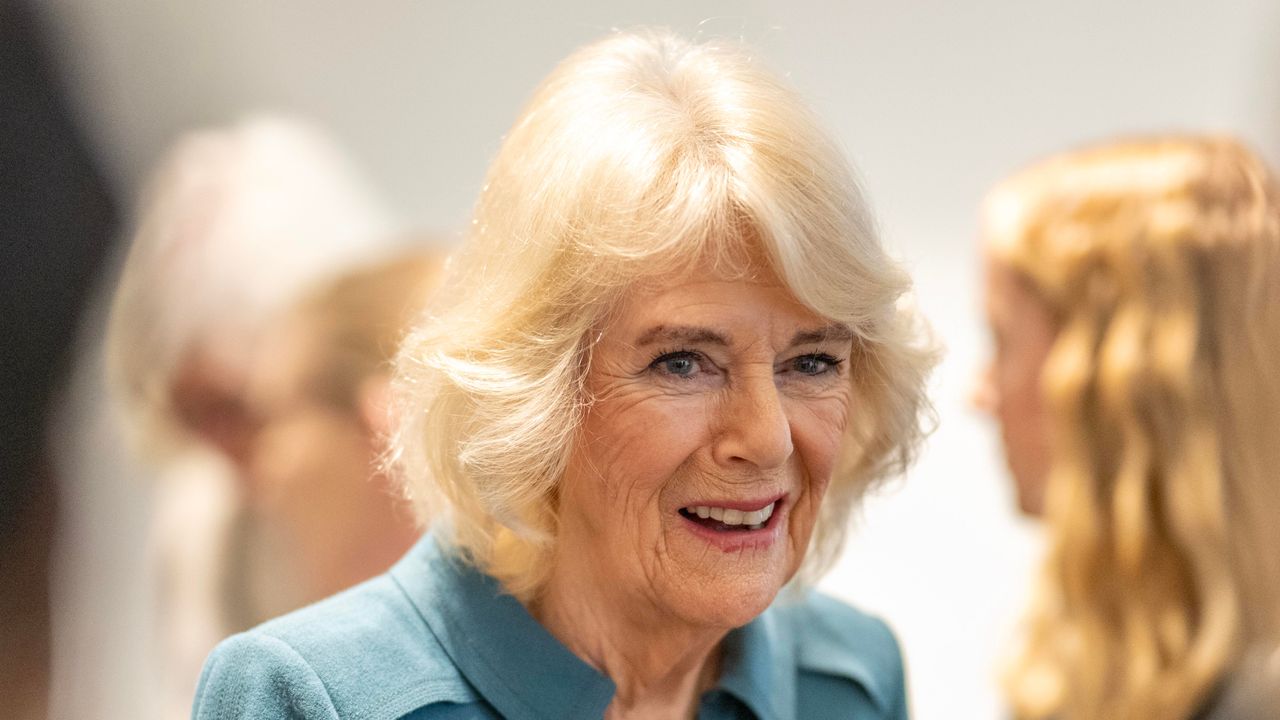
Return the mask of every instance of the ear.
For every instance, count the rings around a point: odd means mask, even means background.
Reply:
[[[380,442],[389,437],[392,427],[390,400],[390,378],[386,374],[378,373],[363,380],[357,391],[358,410],[361,420],[372,436]]]

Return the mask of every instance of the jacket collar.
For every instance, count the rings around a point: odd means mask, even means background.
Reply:
[[[428,534],[391,570],[454,664],[480,695],[504,717],[555,720],[597,720],[602,717],[615,692],[614,683],[573,654],[540,625],[516,599],[504,593],[497,581],[461,560],[443,551],[432,534]]]
[[[555,720],[599,720],[617,691],[613,682],[562,645],[514,598],[504,592],[497,581],[441,548],[438,540],[430,532],[390,571],[460,672],[479,694],[504,717]],[[794,645],[776,611],[772,608],[747,625],[730,632],[724,640],[721,676],[717,688],[744,703],[760,720],[795,720],[796,696],[795,673],[797,668]]]
[[[722,643],[723,653],[721,674],[718,687],[739,699],[761,720],[794,720],[797,706],[796,689],[796,662],[794,642],[785,628],[776,609],[771,608],[750,623],[729,633]]]

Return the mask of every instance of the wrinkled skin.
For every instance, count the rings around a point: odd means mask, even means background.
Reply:
[[[814,314],[775,281],[711,280],[677,282],[629,297],[594,347],[586,382],[592,402],[561,485],[558,551],[548,590],[535,612],[567,645],[610,675],[620,687],[613,716],[622,717],[621,704],[643,705],[645,692],[689,695],[714,678],[715,648],[727,630],[747,623],[766,609],[803,560],[844,435],[852,392],[849,378],[852,337],[848,330]],[[727,550],[699,534],[679,512],[682,507],[726,501],[764,501],[781,496],[771,535]]]

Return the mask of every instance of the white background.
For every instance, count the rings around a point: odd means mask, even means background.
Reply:
[[[949,352],[932,385],[941,424],[917,468],[868,502],[844,560],[824,583],[826,589],[885,617],[897,630],[906,650],[915,717],[931,720],[1001,716],[995,670],[1033,579],[1040,543],[1033,526],[1015,517],[994,431],[965,405],[968,384],[986,349],[980,311],[974,209],[985,189],[1003,175],[1045,153],[1121,133],[1191,129],[1225,130],[1240,134],[1275,161],[1280,156],[1280,5],[1273,0],[1223,0],[900,2],[878,0],[705,3],[671,0],[615,3],[562,0],[514,3],[408,0],[51,0],[45,7],[62,44],[60,60],[86,131],[122,199],[131,205],[149,168],[175,136],[190,127],[230,121],[253,109],[293,112],[316,119],[338,137],[397,211],[413,224],[453,237],[465,221],[488,160],[534,84],[573,49],[616,28],[661,24],[688,35],[744,37],[806,94],[860,169],[883,224],[886,244],[907,263],[917,280],[919,301]],[[75,662],[97,666],[102,695],[82,708],[96,717],[139,717],[143,711],[128,688],[138,679],[127,646],[109,639],[75,651]],[[137,493],[103,491],[102,501],[125,506]]]

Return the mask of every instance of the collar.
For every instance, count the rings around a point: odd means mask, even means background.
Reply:
[[[564,647],[513,597],[505,593],[496,580],[442,550],[430,532],[391,570],[460,673],[503,717],[548,720],[599,720],[615,694],[615,684]]]
[[[616,692],[614,683],[562,645],[514,598],[504,592],[496,580],[443,550],[430,532],[390,570],[459,671],[480,695],[505,717],[553,720],[596,720],[602,716]],[[721,676],[716,688],[739,699],[761,720],[795,720],[797,663],[795,643],[779,608],[771,608],[747,625],[730,632],[723,641]]]
[[[797,706],[795,671],[796,667],[795,646],[776,609],[771,607],[746,626],[731,631],[722,642],[723,651],[721,673],[717,688],[731,694],[746,705],[761,720],[794,720]]]

